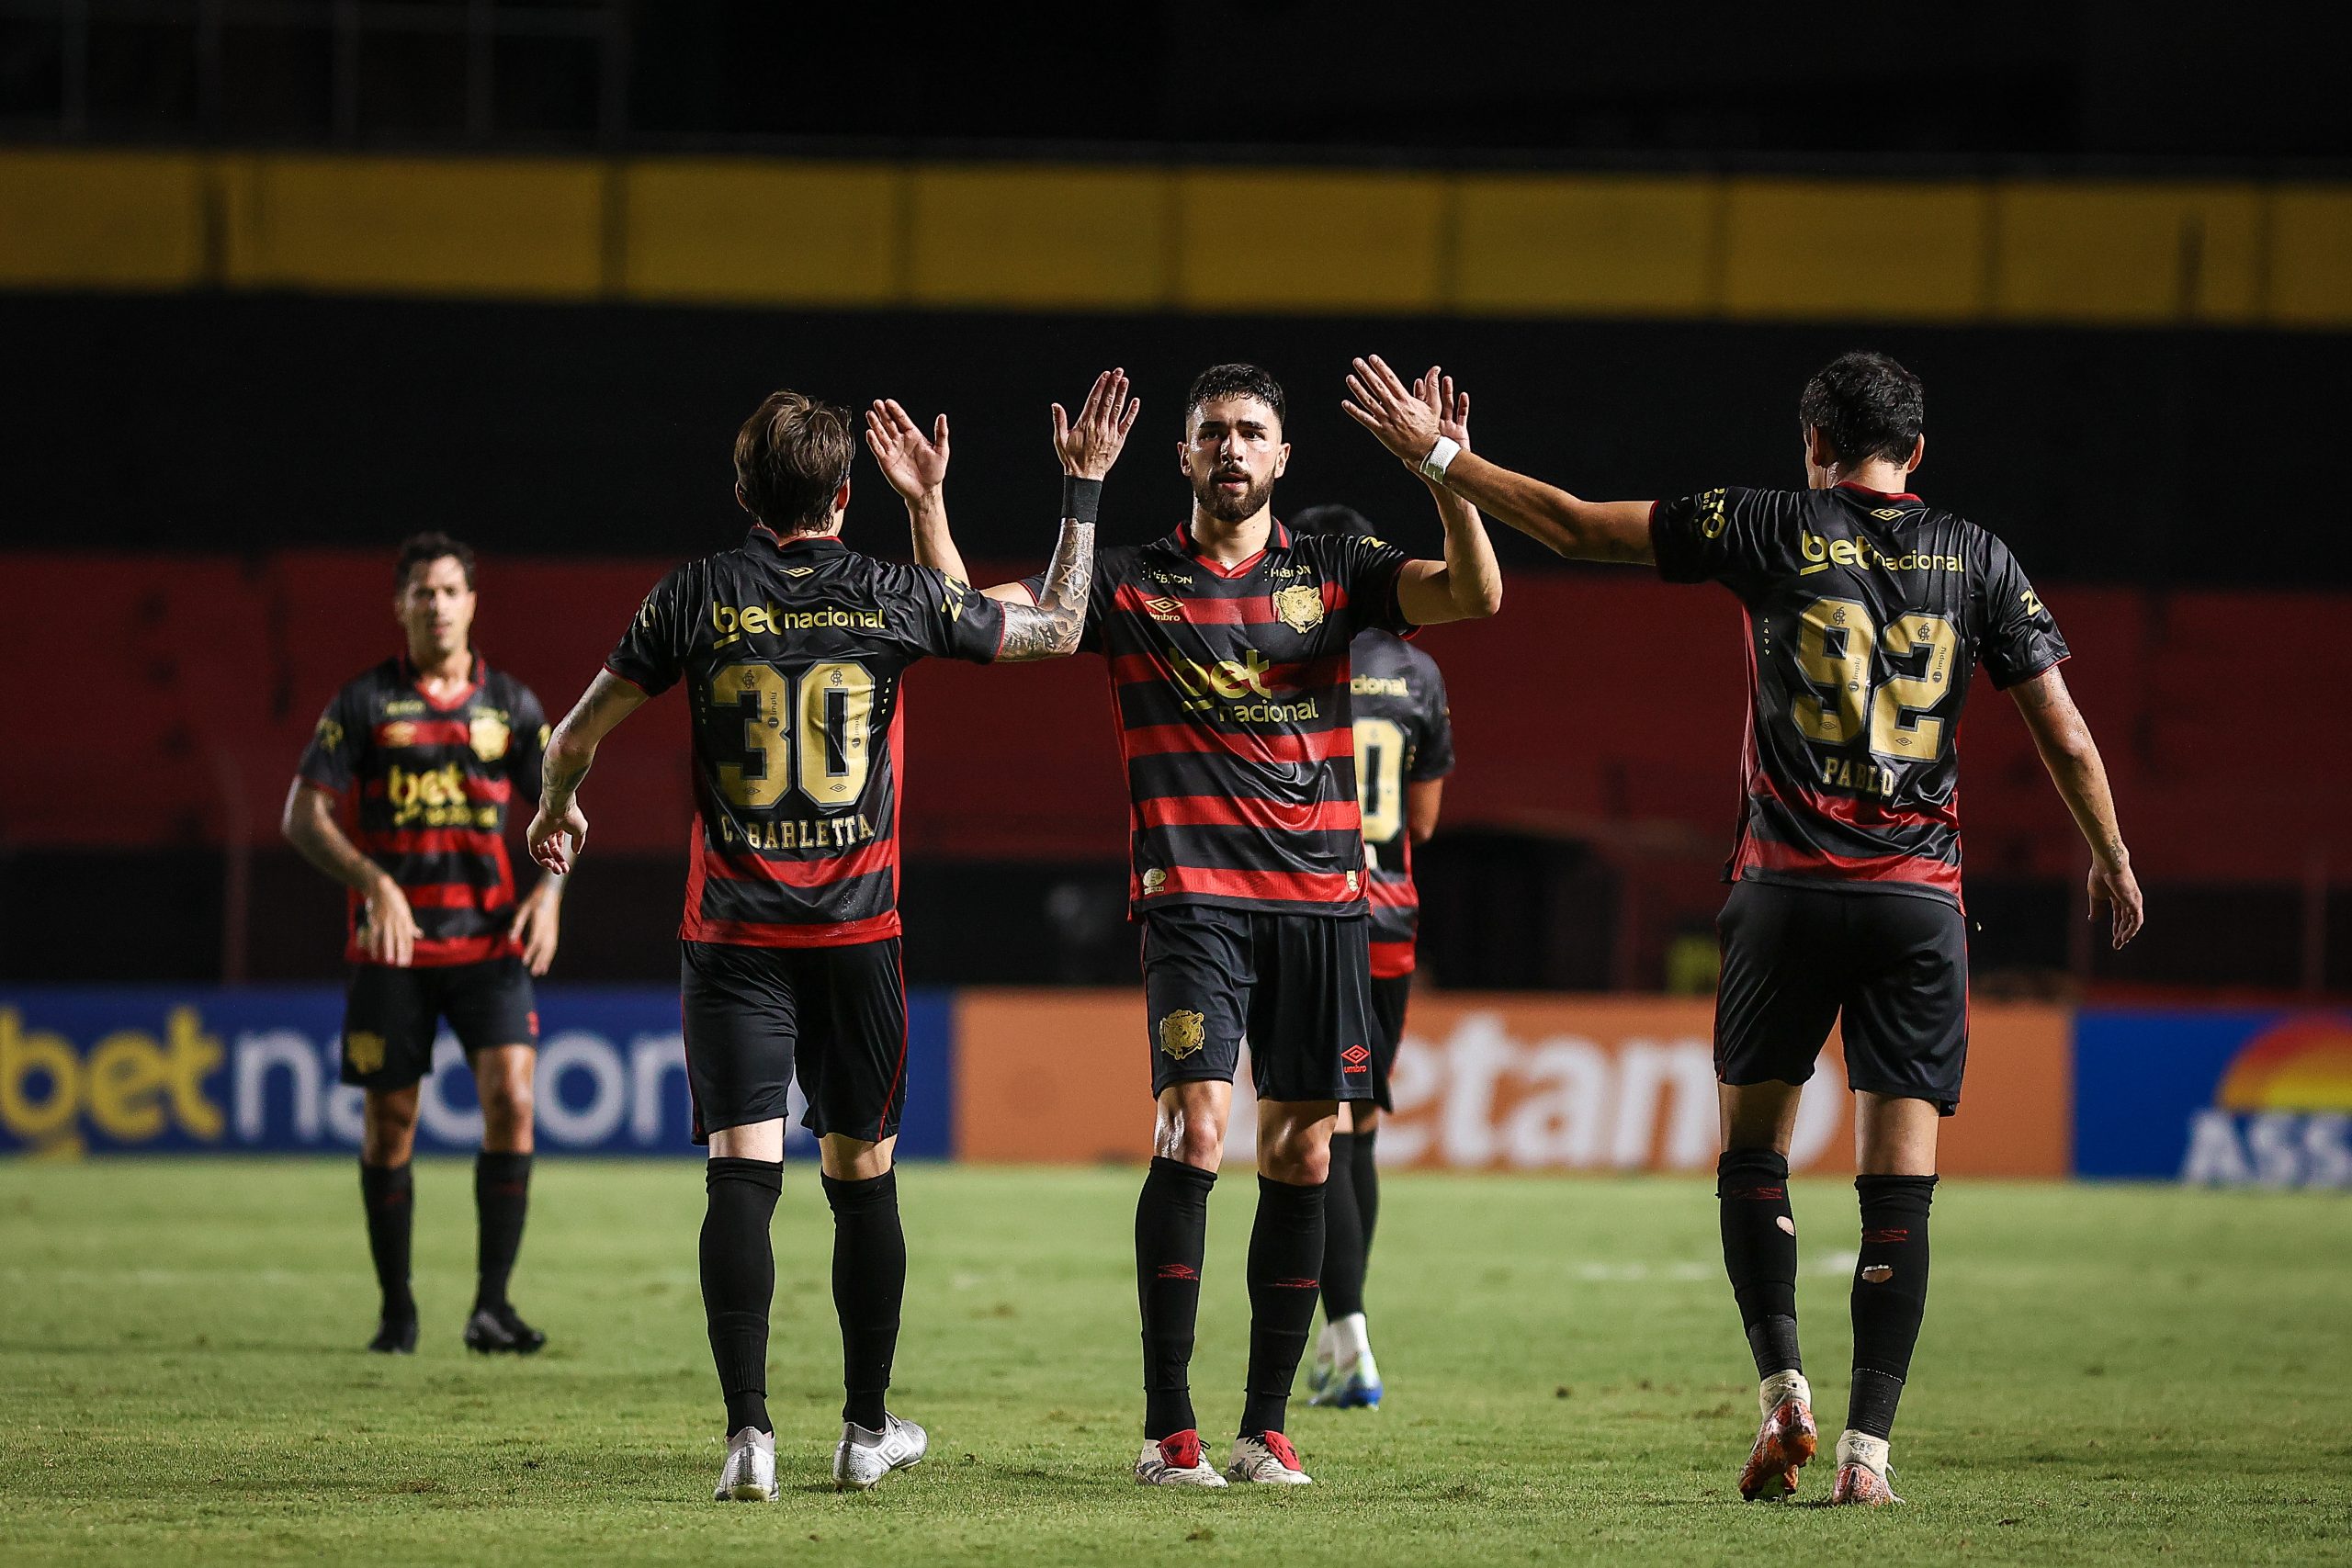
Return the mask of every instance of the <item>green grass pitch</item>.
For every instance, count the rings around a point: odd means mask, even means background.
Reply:
[[[863,1497],[824,1487],[839,1400],[825,1213],[812,1168],[795,1164],[776,1224],[779,1269],[771,1384],[785,1495],[778,1506],[713,1505],[707,1493],[722,1455],[694,1265],[701,1186],[689,1164],[542,1163],[515,1299],[553,1337],[535,1360],[471,1359],[458,1343],[474,1245],[467,1166],[420,1167],[417,1258],[426,1337],[413,1359],[364,1356],[373,1309],[354,1172],[345,1161],[0,1164],[0,1561],[10,1564],[356,1562],[413,1564],[1107,1562],[1279,1565],[1469,1562],[2302,1562],[2352,1559],[2352,1214],[2342,1197],[1949,1182],[1938,1197],[1931,1311],[1895,1438],[1901,1510],[1740,1505],[1731,1484],[1755,1425],[1752,1376],[1716,1255],[1713,1204],[1702,1181],[1419,1177],[1389,1179],[1371,1290],[1388,1408],[1344,1415],[1295,1407],[1290,1429],[1318,1483],[1303,1491],[1147,1492],[1131,1483],[1140,1411],[1130,1235],[1136,1173],[908,1168],[901,1180],[912,1261],[894,1407],[931,1427],[932,1459]],[[1238,1411],[1246,1326],[1241,1265],[1253,1186],[1235,1172],[1217,1190],[1194,1390],[1219,1456]],[[1842,1417],[1851,1189],[1800,1183],[1808,1352],[1827,1438]],[[1799,1499],[1826,1495],[1828,1465],[1816,1462]]]

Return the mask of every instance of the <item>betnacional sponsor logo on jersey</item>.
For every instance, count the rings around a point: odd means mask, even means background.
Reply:
[[[1384,696],[1407,699],[1410,694],[1408,683],[1403,677],[1385,677],[1357,674],[1351,678],[1351,687],[1352,694],[1358,696]]]
[[[1831,564],[1904,571],[1963,571],[1966,566],[1961,556],[1911,550],[1893,557],[1878,549],[1870,540],[1847,537],[1828,539],[1807,531],[1802,536],[1800,549],[1808,565],[1801,570],[1801,575],[1823,570]]]
[[[338,1083],[343,997],[334,987],[221,989],[54,987],[0,992],[0,1152],[67,1156],[107,1152],[319,1152],[356,1150],[362,1131],[362,1091]],[[694,1156],[676,990],[669,987],[570,990],[550,986],[537,995],[542,1025],[534,1111],[542,1152]],[[907,1101],[899,1149],[944,1156],[948,1149],[949,1003],[944,992],[910,992]],[[479,1147],[483,1124],[473,1085],[455,1040],[444,1034],[419,1095],[419,1145],[424,1152],[469,1153]],[[788,1149],[814,1155],[816,1139],[798,1124],[804,1104],[796,1088],[787,1114]],[[364,1068],[384,1042],[363,1033],[352,1039]]]
[[[497,807],[487,805],[477,807],[468,797],[463,772],[455,762],[431,770],[408,770],[395,764],[388,770],[385,782],[387,798],[393,810],[393,827],[497,827]]]
[[[711,624],[717,637],[714,647],[725,647],[747,635],[771,635],[783,632],[835,629],[880,631],[887,629],[886,618],[879,610],[830,605],[805,611],[789,611],[775,605],[733,606],[714,603],[711,606]]]

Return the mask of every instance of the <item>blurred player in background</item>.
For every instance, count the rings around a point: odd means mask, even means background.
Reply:
[[[1571,559],[1653,563],[1668,582],[1721,581],[1747,609],[1751,698],[1741,817],[1724,912],[1714,1043],[1724,1143],[1718,1190],[1724,1253],[1758,1374],[1763,1425],[1738,1482],[1744,1497],[1786,1495],[1817,1444],[1795,1323],[1796,1231],[1787,1193],[1787,1155],[1802,1088],[1841,1012],[1848,1081],[1855,1095],[1861,1237],[1849,1299],[1855,1349],[1847,1426],[1837,1446],[1833,1503],[1890,1503],[1890,1430],[1924,1313],[1939,1119],[1958,1107],[1967,1038],[1967,954],[1962,906],[1956,736],[1975,664],[2012,694],[2093,856],[2087,887],[2093,915],[2109,908],[2115,947],[2137,933],[2144,912],[2099,754],[2057,668],[2069,652],[2049,611],[1998,537],[1906,490],[1925,453],[1923,392],[1917,378],[1884,355],[1844,355],[1808,382],[1799,406],[1806,491],[1718,489],[1671,502],[1589,502],[1477,457],[1443,437],[1430,411],[1378,359],[1356,361],[1346,410],[1407,464]]]
[[[1138,1482],[1176,1486],[1309,1481],[1283,1429],[1291,1386],[1311,1330],[1324,1251],[1324,1191],[1340,1103],[1373,1096],[1365,862],[1355,781],[1349,648],[1357,634],[1493,615],[1502,590],[1490,542],[1469,507],[1446,510],[1444,560],[1423,560],[1364,536],[1298,536],[1273,519],[1270,494],[1288,461],[1283,389],[1257,367],[1224,364],[1201,373],[1189,391],[1177,457],[1193,497],[1189,517],[1156,539],[1100,551],[1082,648],[1105,656],[1131,800],[1131,911],[1141,920],[1157,1152],[1138,1202],[1136,1236],[1147,1399]],[[1204,1457],[1189,1387],[1209,1195],[1222,1159],[1235,1071],[1247,1036],[1258,1095],[1259,1202],[1247,1262],[1251,1320],[1247,1395],[1229,1463],[1222,1473]],[[1026,604],[1046,587],[1036,579],[988,592]]]
[[[351,968],[342,1040],[342,1080],[365,1090],[360,1173],[369,1245],[383,1300],[372,1351],[413,1351],[419,1321],[409,1277],[413,1210],[412,1168],[421,1079],[430,1072],[437,1029],[445,1019],[465,1053],[479,1091],[484,1132],[474,1180],[479,1228],[478,1287],[463,1341],[478,1352],[537,1352],[546,1336],[519,1318],[506,1293],[524,1230],[533,1145],[533,1076],[538,1028],[531,977],[546,974],[556,949],[562,876],[546,874],[519,904],[504,838],[512,801],[536,799],[548,732],[539,700],[516,680],[486,665],[469,644],[476,605],[474,552],[447,536],[426,532],[405,541],[398,555],[394,614],[405,635],[406,650],[346,683],[322,716],[283,809],[283,835],[315,866],[349,889]]]
[[[1311,1405],[1376,1409],[1384,1392],[1369,1340],[1363,1292],[1380,1203],[1374,1140],[1381,1113],[1393,1108],[1389,1084],[1402,1034],[1416,964],[1419,905],[1412,867],[1413,850],[1431,838],[1438,825],[1444,779],[1455,763],[1450,714],[1442,676],[1431,657],[1384,628],[1359,632],[1350,648],[1357,779],[1369,877],[1373,1099],[1342,1102],[1330,1145],[1321,1293],[1326,1322],[1307,1374]],[[1296,532],[1376,537],[1367,518],[1345,506],[1318,506],[1300,512],[1293,523]],[[1446,426],[1467,444],[1465,397],[1461,418]],[[1465,503],[1439,490],[1440,505],[1468,509]]]
[[[924,1457],[928,1435],[885,1408],[907,1270],[892,1156],[905,1097],[906,1008],[897,897],[899,686],[906,669],[927,656],[983,662],[1042,659],[1076,649],[1093,557],[1091,521],[1065,521],[1036,607],[999,604],[942,570],[882,562],[841,542],[856,442],[852,415],[792,391],[776,391],[743,425],[735,445],[736,497],[755,521],[740,547],[678,568],[654,588],[614,653],[552,739],[532,852],[552,871],[568,870],[588,831],[576,795],[604,737],[643,703],[684,680],[693,701],[692,749],[697,811],[681,934],[683,1023],[696,1136],[710,1145],[700,1264],[708,1337],[725,1401],[729,1452],[715,1495],[721,1500],[774,1501],[778,1495],[764,1370],[775,1271],[769,1228],[781,1190],[786,1100],[796,1072],[820,1143],[822,1184],[835,1220],[831,1286],[843,1344],[845,1402],[831,1472],[836,1486],[864,1490]],[[929,440],[891,403],[868,419],[868,442],[920,530],[945,531],[946,421]],[[1066,468],[1100,477],[1125,438],[1114,398],[1097,397],[1058,442]]]

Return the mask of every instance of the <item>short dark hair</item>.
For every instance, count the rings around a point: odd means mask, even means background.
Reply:
[[[1199,374],[1191,386],[1184,410],[1184,422],[1188,431],[1194,416],[1206,401],[1225,396],[1250,396],[1263,401],[1274,413],[1278,425],[1286,424],[1286,403],[1282,387],[1269,372],[1251,365],[1234,363],[1213,366]]]
[[[1304,509],[1288,521],[1294,533],[1313,535],[1354,536],[1375,538],[1379,536],[1370,520],[1355,509],[1340,504],[1322,504]]]
[[[1800,400],[1800,417],[1804,425],[1822,429],[1838,457],[1846,464],[1860,463],[1876,456],[1899,464],[1909,459],[1924,427],[1924,392],[1920,380],[1889,355],[1858,350],[1841,355],[1808,380]]]
[[[426,531],[411,536],[400,546],[396,571],[396,585],[405,591],[414,567],[446,558],[455,558],[458,562],[469,591],[475,587],[476,554],[469,545],[443,532]]]
[[[823,524],[834,494],[848,479],[856,447],[848,413],[796,391],[781,389],[770,394],[741,428],[734,447],[735,477],[747,504],[758,520],[781,532],[793,532]]]

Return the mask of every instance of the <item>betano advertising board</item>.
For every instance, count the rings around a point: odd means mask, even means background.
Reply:
[[[2352,1016],[2323,1011],[2090,1009],[1983,1005],[1975,1008],[1966,1098],[1942,1133],[1943,1168],[1956,1175],[2172,1179],[2198,1184],[2352,1188]],[[24,988],[0,992],[0,1153],[346,1151],[358,1145],[359,1094],[335,1082],[340,991],[322,987]],[[1437,994],[1416,998],[1380,1145],[1383,1163],[1415,1168],[1536,1171],[1706,1171],[1714,1162],[1715,1117],[1707,1000]],[[1138,1162],[1149,1154],[1148,1024],[1137,992],[976,991],[912,994],[904,1156],[1005,1162]],[[692,1152],[675,994],[664,988],[612,988],[543,987],[537,1130],[546,1153],[684,1156]],[[1824,1175],[1851,1170],[1851,1115],[1832,1040],[1795,1130],[1794,1165]],[[430,1153],[470,1150],[481,1115],[455,1042],[444,1039],[422,1096],[420,1146]],[[1255,1120],[1246,1091],[1238,1101],[1228,1146],[1246,1161]]]

